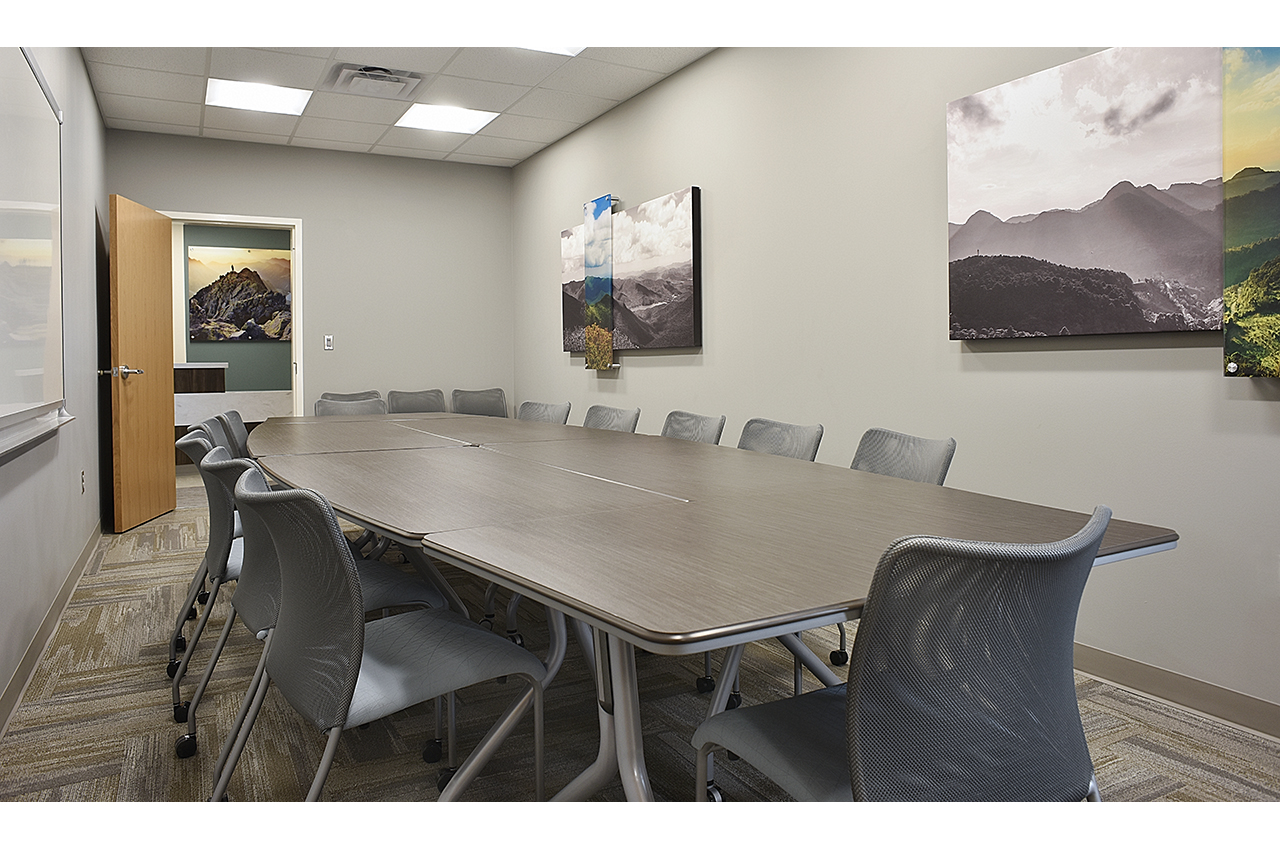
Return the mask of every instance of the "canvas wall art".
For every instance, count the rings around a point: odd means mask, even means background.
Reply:
[[[291,341],[291,251],[283,250],[191,246],[188,251],[189,329],[190,341]]]
[[[1224,173],[1232,176],[1224,183],[1224,371],[1227,376],[1280,377],[1280,48],[1231,48],[1224,50]]]
[[[1217,48],[1115,48],[949,103],[947,110],[948,158],[950,338],[954,339],[1210,330],[1222,327],[1222,51]]]
[[[700,187],[692,186],[612,214],[612,347],[617,350],[684,348],[702,345],[701,316]],[[585,351],[585,283],[583,227],[577,227],[561,232],[561,277],[564,350],[570,352]]]

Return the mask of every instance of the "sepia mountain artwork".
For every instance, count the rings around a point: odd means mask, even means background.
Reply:
[[[287,250],[251,249],[191,246],[188,252],[189,332],[191,341],[290,341],[292,331],[290,266],[292,253]]]
[[[948,104],[948,154],[950,337],[956,339],[1220,330],[1223,311],[1222,51],[1217,48],[1114,48]]]

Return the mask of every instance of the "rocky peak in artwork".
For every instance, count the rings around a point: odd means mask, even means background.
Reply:
[[[246,267],[238,271],[232,269],[191,296],[189,304],[190,322],[190,337],[192,341],[238,340],[275,340],[286,341],[291,339],[291,311],[289,297],[268,287],[255,270]]]

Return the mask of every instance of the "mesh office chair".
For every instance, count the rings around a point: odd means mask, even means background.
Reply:
[[[188,427],[188,433],[199,431],[204,433],[213,448],[219,446],[227,449],[234,456],[244,456],[237,453],[237,446],[225,422],[216,415]]]
[[[281,575],[281,608],[266,652],[265,673],[256,690],[246,695],[244,722],[232,740],[212,798],[222,800],[271,682],[295,709],[329,737],[326,748],[306,799],[319,799],[343,729],[368,723],[426,700],[478,683],[506,676],[521,678],[528,685],[464,764],[455,780],[464,785],[532,703],[534,709],[536,797],[543,799],[543,699],[541,682],[548,671],[535,656],[446,608],[419,609],[365,623],[362,592],[356,566],[328,502],[310,490],[270,491],[261,476],[250,470],[236,484],[235,499],[246,511],[256,510],[274,541]]]
[[[389,413],[434,412],[447,412],[444,395],[442,389],[430,389],[418,391],[406,391],[392,390],[388,391],[386,400]]]
[[[508,418],[508,411],[504,392],[500,387],[480,390],[471,390],[453,389],[452,394],[452,407],[454,413]]]
[[[197,750],[196,710],[211,679],[219,658],[238,617],[250,632],[262,641],[275,625],[280,603],[280,576],[274,545],[264,524],[252,509],[243,513],[244,534],[242,566],[231,601],[231,611],[208,661],[202,678],[187,708],[188,731],[176,741],[175,747],[179,758],[191,757]],[[445,607],[447,603],[441,594],[427,583],[392,566],[378,561],[357,560],[356,564],[366,610],[370,611],[405,606]],[[239,478],[250,469],[262,476],[262,471],[255,460],[231,457],[222,447],[215,447],[201,460],[201,470],[212,475],[225,490],[226,498],[234,500],[234,488]],[[255,681],[263,668],[260,662]]]
[[[928,439],[879,428],[872,428],[865,432],[854,455],[850,468],[917,482],[943,485],[956,448],[955,439]],[[829,654],[833,665],[840,666],[848,662],[846,630],[844,624],[837,624],[839,635],[839,646]]]
[[[823,432],[823,425],[806,426],[798,425],[761,418],[756,418],[748,421],[744,427],[738,443],[738,448],[774,455],[810,461],[815,460]]]
[[[892,543],[878,562],[855,638],[848,684],[713,716],[701,725],[692,739],[699,752],[695,799],[718,798],[718,789],[707,785],[708,755],[718,745],[745,759],[798,800],[957,801],[980,800],[1100,800],[1079,712],[1073,673],[1074,630],[1081,595],[1112,512],[1100,505],[1080,531],[1064,541],[1040,544],[983,543],[924,536],[902,538]]]
[[[186,603],[178,617],[174,635],[170,642],[170,658],[166,671],[172,680],[173,714],[175,722],[184,722],[187,718],[187,706],[181,699],[180,686],[198,641],[206,625],[222,585],[237,579],[241,571],[243,558],[243,539],[235,536],[234,504],[220,482],[203,468],[203,460],[213,448],[203,430],[188,432],[175,444],[199,466],[208,504],[209,516],[208,530],[209,542],[203,559],[190,586]],[[206,603],[189,640],[182,641],[183,649],[178,649],[182,626],[207,578],[210,584]],[[181,659],[177,658],[177,651],[183,651]]]
[[[314,411],[315,416],[387,414],[387,403],[380,398],[348,401],[327,399],[321,398],[315,402]]]
[[[382,399],[380,391],[371,389],[372,390],[361,391],[350,393],[326,392],[321,393],[320,398],[325,400],[340,401],[359,401],[375,399]]]
[[[602,405],[593,405],[588,410],[584,418],[583,427],[604,430],[609,430],[634,433],[641,413],[640,408],[630,409],[623,409]]]
[[[715,417],[696,414],[680,410],[673,410],[666,417],[660,436],[718,445],[721,437],[726,420],[726,416]]]
[[[216,415],[216,419],[222,427],[231,446],[230,451],[232,457],[243,458],[248,458],[252,456],[247,446],[248,430],[239,412],[233,408]]]
[[[559,404],[531,401],[525,401],[519,406],[516,416],[518,420],[547,422],[566,425],[571,408],[571,402]]]
[[[928,439],[879,428],[872,428],[865,432],[853,457],[851,468],[918,482],[943,485],[956,448],[955,439]]]

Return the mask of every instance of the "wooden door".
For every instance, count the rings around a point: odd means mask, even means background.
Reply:
[[[112,475],[115,532],[125,531],[176,508],[174,434],[172,285],[172,221],[167,217],[118,195],[110,195],[109,294]]]

